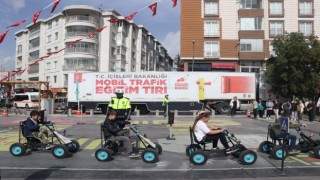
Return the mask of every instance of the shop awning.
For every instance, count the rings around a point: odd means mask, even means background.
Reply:
[[[214,63],[216,62],[212,63],[211,68],[214,69],[235,69],[235,63]]]

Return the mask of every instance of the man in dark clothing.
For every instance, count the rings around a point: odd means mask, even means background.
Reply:
[[[31,111],[30,116],[30,118],[29,118],[23,122],[24,124],[23,130],[24,136],[32,136],[41,140],[42,143],[48,143],[48,130],[43,126],[44,125],[39,123],[39,118],[40,114],[39,112],[34,110],[35,111]]]
[[[130,158],[131,157],[138,157],[139,155],[132,152],[132,145],[128,136],[129,136],[129,127],[119,128],[119,125],[116,120],[116,112],[112,110],[111,110],[109,111],[108,112],[107,117],[104,122],[103,129],[104,127],[104,135],[106,140],[111,139],[117,141],[121,141],[124,143],[124,147],[125,147]]]
[[[290,117],[291,113],[291,109],[292,105],[291,105],[289,100],[286,100],[286,104],[285,102],[282,106],[283,112],[283,116]]]
[[[307,110],[309,118],[309,121],[312,122],[313,122],[314,116],[314,101],[310,100],[307,106]]]

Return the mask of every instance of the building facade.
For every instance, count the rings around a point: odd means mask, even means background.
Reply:
[[[320,10],[315,7],[320,7],[320,0],[183,0],[181,3],[181,58],[185,63],[179,70],[192,71],[192,66],[194,71],[224,71],[253,72],[260,73],[265,67],[266,60],[273,54],[271,42],[275,36],[289,32],[302,32],[307,38],[311,35],[320,36]]]
[[[49,81],[52,91],[58,93],[65,93],[66,91],[69,72],[126,72],[149,71],[172,71],[173,59],[168,55],[167,51],[152,35],[146,28],[140,25],[136,25],[133,21],[128,21],[115,10],[101,10],[93,7],[82,5],[74,5],[65,7],[62,12],[52,16],[45,20],[39,20],[35,25],[31,24],[24,29],[15,33],[16,39],[16,70],[24,69],[41,57],[47,55],[47,53],[54,52],[68,46],[79,38],[84,39],[71,48],[67,48],[63,51],[53,55],[38,64],[32,65],[27,72],[17,75],[16,80],[30,80]],[[89,39],[86,38],[89,34],[94,33],[97,28],[108,26],[102,32]],[[110,18],[116,18],[121,20],[117,23],[109,23]]]

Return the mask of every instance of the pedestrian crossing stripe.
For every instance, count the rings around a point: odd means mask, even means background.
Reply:
[[[313,162],[314,165],[319,165],[320,167],[320,162]]]
[[[100,146],[101,142],[101,139],[97,139],[93,140],[92,142],[89,142],[91,143],[84,148],[84,149],[89,150],[93,150],[97,148],[99,144]]]
[[[94,123],[95,124],[102,124],[104,120],[100,120]]]
[[[311,165],[311,164],[302,160],[292,156],[289,156],[289,158],[296,161],[301,163],[305,165]]]
[[[141,122],[136,120],[131,122],[134,124],[139,124]]]
[[[143,121],[142,124],[147,125],[145,124],[149,124],[149,121]]]
[[[161,125],[168,122],[167,120],[153,120],[153,122],[152,120],[153,124]]]
[[[81,146],[89,140],[89,138],[80,138],[77,140],[80,146]]]
[[[302,158],[309,157],[309,155],[307,154],[299,154],[294,157],[297,157]]]

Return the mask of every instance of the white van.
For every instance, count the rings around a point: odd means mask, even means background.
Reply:
[[[37,92],[25,92],[27,93],[16,94],[14,95],[13,102],[14,107],[19,108],[23,107],[24,108],[33,108],[38,107],[38,101],[39,93]]]

